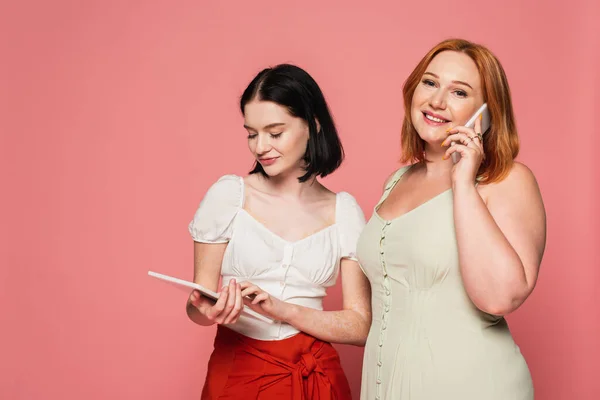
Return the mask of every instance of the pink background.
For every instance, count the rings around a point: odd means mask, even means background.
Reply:
[[[520,159],[533,169],[541,186],[548,213],[548,243],[538,286],[524,307],[508,319],[532,371],[538,399],[597,399],[600,395],[600,304],[598,300],[600,224],[599,213],[598,117],[600,78],[600,13],[596,1],[542,2],[395,1],[359,7],[344,2],[304,1],[283,6],[281,1],[98,1],[21,1],[3,5],[0,14],[2,61],[0,65],[0,113],[2,180],[2,253],[0,275],[0,399],[199,399],[214,332],[189,323],[184,312],[185,294],[146,277],[148,269],[191,279],[193,246],[186,227],[207,187],[223,173],[244,173],[252,166],[236,102],[244,87],[263,66],[290,61],[307,69],[322,86],[336,119],[348,156],[343,168],[325,182],[333,189],[353,192],[369,218],[386,175],[398,166],[402,82],[429,48],[442,39],[456,35],[488,45],[502,61],[511,84],[522,143]],[[355,394],[359,392],[362,349],[338,346]],[[340,306],[338,287],[327,300],[328,307]]]

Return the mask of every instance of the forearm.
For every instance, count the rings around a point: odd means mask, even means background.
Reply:
[[[471,299],[477,307],[491,314],[501,315],[511,312],[521,304],[528,291],[528,284],[523,264],[516,252],[497,225],[474,185],[454,186],[454,218],[461,274],[465,288]]]
[[[371,320],[369,315],[364,315],[355,310],[321,311],[297,305],[286,303],[288,309],[285,314],[283,321],[293,326],[299,330],[315,337],[321,340],[336,343],[349,344],[359,346],[364,346],[370,329]]]

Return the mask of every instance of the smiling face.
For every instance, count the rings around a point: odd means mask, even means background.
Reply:
[[[452,51],[443,51],[434,57],[426,69],[413,94],[411,108],[411,115],[412,123],[419,136],[426,142],[430,144],[440,143],[448,136],[447,130],[458,125],[464,125],[473,114],[484,102],[479,72],[475,63],[470,57],[463,53]]]
[[[303,119],[292,116],[286,108],[274,102],[255,100],[247,103],[244,108],[244,126],[248,133],[248,144],[250,151],[263,168],[266,174],[271,177],[289,173],[294,173],[299,176],[303,174],[304,163],[303,159],[306,152],[309,135],[309,128]]]

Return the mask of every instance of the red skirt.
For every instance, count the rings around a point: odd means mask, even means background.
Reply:
[[[349,385],[340,363],[339,355],[330,343],[319,340],[302,332],[290,338],[277,341],[264,341],[249,338],[220,325],[215,340],[215,348],[209,360],[207,376],[201,400],[229,399],[260,400],[349,400],[351,396]]]

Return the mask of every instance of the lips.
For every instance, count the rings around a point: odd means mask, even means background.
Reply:
[[[433,113],[430,111],[423,111],[423,115],[424,115],[426,120],[443,124],[450,122],[449,120],[438,114]]]
[[[442,125],[447,123],[450,122],[450,121],[442,117],[441,115],[432,113],[433,112],[425,111],[423,113],[424,119],[428,124],[435,125]]]
[[[273,157],[269,158],[262,158],[258,159],[259,163],[264,166],[267,166],[271,165],[276,162],[276,160],[280,157]]]

